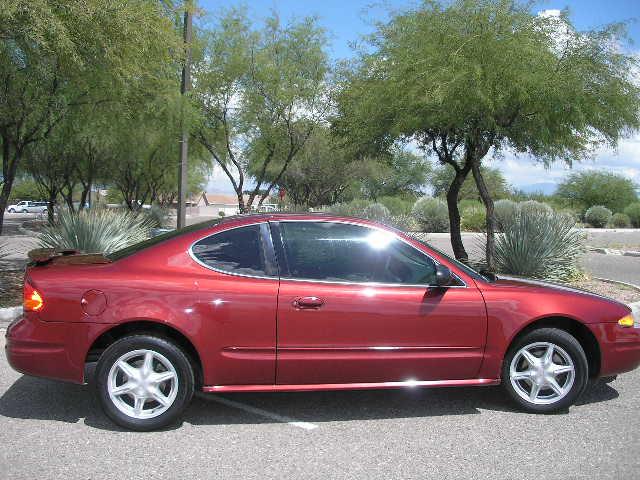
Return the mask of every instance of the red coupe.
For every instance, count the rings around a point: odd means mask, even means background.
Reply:
[[[590,293],[548,284],[483,275],[403,233],[366,220],[319,215],[271,214],[230,217],[171,232],[106,256],[47,250],[34,252],[25,276],[24,315],[7,329],[6,353],[12,367],[23,373],[78,383],[94,380],[105,413],[120,426],[145,431],[165,426],[179,417],[197,389],[207,392],[254,392],[456,386],[503,385],[506,392],[523,410],[544,413],[568,408],[586,388],[588,380],[634,370],[640,363],[640,322],[624,304]]]

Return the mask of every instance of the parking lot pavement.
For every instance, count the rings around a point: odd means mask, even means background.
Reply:
[[[67,479],[227,478],[360,478],[369,479],[410,478],[636,478],[640,467],[640,371],[621,376],[612,385],[600,384],[567,413],[552,415],[531,415],[513,411],[497,387],[422,390],[256,394],[242,394],[196,398],[179,426],[161,432],[139,433],[120,431],[104,417],[89,387],[66,384],[23,376],[10,369],[2,355],[0,366],[0,475],[4,479],[62,478]]]

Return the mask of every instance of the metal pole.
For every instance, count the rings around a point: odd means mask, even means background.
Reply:
[[[179,163],[178,180],[178,198],[177,221],[177,228],[183,228],[186,224],[186,204],[187,182],[188,142],[189,133],[184,118],[184,110],[182,114],[180,159]],[[192,1],[185,1],[184,28],[183,34],[184,38],[185,54],[185,58],[182,71],[181,90],[183,97],[183,102],[186,101],[184,97],[191,88],[191,50],[192,28]]]

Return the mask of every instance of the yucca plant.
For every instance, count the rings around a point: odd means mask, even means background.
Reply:
[[[585,239],[583,234],[575,228],[575,219],[568,215],[554,212],[550,210],[525,208],[517,211],[511,222],[507,222],[503,227],[503,233],[496,238],[496,264],[499,272],[534,278],[565,282],[580,275],[579,259],[585,250],[584,243]]]
[[[9,249],[7,244],[5,240],[0,239],[0,260],[9,255]]]
[[[39,238],[40,245],[47,247],[73,249],[88,253],[110,253],[144,240],[150,236],[150,229],[154,227],[154,221],[144,215],[129,211],[102,209],[91,209],[73,213],[66,209],[59,212],[56,223],[45,227]]]

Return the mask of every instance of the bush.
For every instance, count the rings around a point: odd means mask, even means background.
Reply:
[[[518,205],[519,210],[529,213],[552,213],[553,211],[552,207],[545,203],[540,202],[533,200],[527,200],[529,201],[520,202]]]
[[[574,228],[576,224],[575,219],[567,215],[544,210],[528,209],[524,208],[518,211],[514,217],[513,221],[505,225],[503,234],[496,237],[496,254],[495,258],[498,271],[527,277],[558,281],[567,281],[580,275],[579,259],[585,250],[584,243],[584,235]]]
[[[468,231],[478,232],[486,230],[486,210],[484,206],[478,202],[476,205],[469,205],[462,209],[461,216],[461,230]]]
[[[386,223],[389,225],[405,232],[413,232],[418,230],[419,226],[415,219],[410,215],[395,215],[388,219]]]
[[[390,219],[391,215],[390,211],[383,204],[379,203],[373,203],[364,208],[361,216],[367,219],[376,221],[384,223]]]
[[[141,210],[141,213],[145,215],[153,225],[153,228],[162,228],[167,225],[169,214],[167,210],[161,207],[156,205],[152,205],[150,209]]]
[[[127,246],[144,240],[149,237],[150,231],[154,226],[153,222],[148,216],[129,211],[102,209],[96,210],[90,209],[75,213],[68,210],[61,210],[58,215],[56,223],[45,227],[39,237],[39,243],[44,247],[74,249],[87,253],[111,253]]]
[[[390,212],[392,216],[406,215],[410,214],[413,203],[413,201],[406,200],[400,197],[394,196],[385,196],[378,199],[379,203],[383,204]]]
[[[514,218],[517,213],[519,208],[517,203],[511,200],[506,199],[502,199],[495,202],[494,206],[494,210],[498,225],[498,229],[502,231],[504,227],[503,226],[512,222]]]
[[[606,226],[609,222],[611,220],[612,214],[611,210],[603,206],[597,205],[591,207],[586,211],[585,216],[585,221],[592,226],[596,228],[602,228]]]
[[[412,209],[412,215],[416,220],[421,231],[433,233],[440,232],[449,232],[449,219],[447,206],[442,200],[430,197],[422,197],[416,201]]]
[[[612,216],[609,224],[614,228],[630,228],[630,220],[629,216],[623,213],[617,213]]]
[[[218,212],[218,216],[222,218],[225,217],[225,212],[221,210]]]
[[[630,218],[631,225],[636,228],[640,228],[640,202],[636,202],[629,205],[624,209],[624,213]]]
[[[367,200],[359,199],[355,199],[346,203],[340,203],[332,205],[324,210],[328,212],[340,216],[344,216],[363,217],[365,208],[373,202]]]

